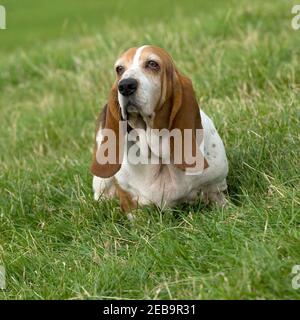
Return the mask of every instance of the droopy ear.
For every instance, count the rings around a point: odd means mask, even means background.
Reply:
[[[188,170],[191,174],[200,172],[209,167],[207,160],[204,157],[200,149],[200,145],[203,141],[203,130],[200,113],[200,110],[197,102],[195,93],[190,79],[182,75],[176,70],[174,75],[173,84],[173,105],[171,110],[169,130],[178,129],[180,130],[182,139],[182,145],[179,149],[180,155],[176,154],[178,151],[174,146],[174,138],[171,142],[171,158],[173,159],[175,166],[182,170]],[[175,158],[181,159],[180,163],[176,163]]]
[[[91,167],[91,171],[93,175],[103,178],[108,178],[113,176],[120,170],[123,158],[124,142],[124,132],[119,132],[122,130],[121,121],[121,113],[118,101],[117,90],[116,84],[115,83],[111,90],[109,97],[108,102],[98,120],[99,124],[96,130],[96,138],[92,163]],[[108,161],[108,154],[112,155],[112,161]],[[102,138],[99,142],[99,131]],[[107,133],[111,133],[114,137],[113,137]]]
[[[168,74],[165,74],[163,82],[164,84],[164,91],[166,94],[166,99],[162,106],[160,106],[155,115],[155,118],[153,122],[153,127],[160,129],[168,127],[170,132],[175,132],[180,134],[181,140],[177,140],[171,136],[170,141],[170,152],[171,160],[176,167],[187,172],[189,174],[196,174],[201,172],[209,166],[207,161],[200,150],[199,146],[203,139],[203,130],[199,108],[193,88],[192,83],[188,78],[182,75],[174,67],[173,70],[169,70]]]

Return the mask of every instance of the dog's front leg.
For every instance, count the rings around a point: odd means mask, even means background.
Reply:
[[[133,199],[129,192],[128,192],[124,190],[119,186],[117,182],[115,183],[116,187],[117,195],[118,195],[121,209],[124,213],[126,213],[129,220],[134,220],[135,217],[133,213],[132,214],[133,210],[137,208],[137,201],[133,200]]]

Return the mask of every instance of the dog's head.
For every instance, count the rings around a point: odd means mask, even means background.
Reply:
[[[118,137],[120,134],[119,122],[122,120],[128,120],[129,125],[133,128],[141,128],[166,129],[170,130],[174,129],[178,129],[183,132],[186,129],[191,129],[193,134],[191,142],[191,157],[203,156],[198,151],[196,136],[196,129],[202,129],[200,113],[191,81],[186,77],[179,73],[170,55],[164,49],[149,45],[138,48],[132,48],[128,50],[119,57],[115,64],[116,79],[112,87],[108,101],[108,109],[106,113],[105,128],[112,129]],[[102,177],[109,177],[113,175],[120,169],[122,161],[122,155],[116,150],[118,165],[102,164],[97,163],[95,154],[92,169],[92,174]],[[182,163],[174,163],[177,167],[183,170],[193,167],[195,164],[186,161],[182,158]],[[171,140],[171,158],[174,158],[175,150]],[[208,166],[207,162],[202,157],[202,163],[204,161],[204,169]],[[190,143],[182,139],[182,145]],[[120,139],[117,139],[117,147],[119,147]]]

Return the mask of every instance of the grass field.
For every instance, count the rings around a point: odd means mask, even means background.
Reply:
[[[0,299],[84,299],[88,298],[187,299],[300,299],[300,291],[292,288],[292,266],[300,263],[300,194],[299,190],[300,124],[300,32],[291,28],[291,1],[276,0],[262,1],[170,1],[66,1],[3,0],[7,13],[7,30],[0,30],[0,263],[6,267],[7,290],[0,292]],[[114,78],[113,62],[119,54],[129,47],[147,44],[160,45],[170,52],[179,68],[192,79],[202,107],[213,119],[225,143],[230,165],[229,184],[229,207],[223,210],[205,206],[200,202],[192,206],[184,205],[163,212],[151,207],[139,210],[136,221],[132,224],[122,215],[117,201],[94,203],[89,168],[93,143],[94,123],[97,114],[104,104]]]

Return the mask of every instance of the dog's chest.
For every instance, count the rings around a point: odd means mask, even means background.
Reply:
[[[192,181],[195,177],[185,175],[182,171],[171,165],[161,165],[149,164],[131,165],[127,163],[124,163],[121,169],[116,176],[118,182],[121,187],[126,190],[132,195],[134,200],[136,200],[141,204],[148,204],[153,203],[160,207],[165,205],[170,206],[174,205],[182,199],[187,200],[194,200],[197,196],[200,186]]]

